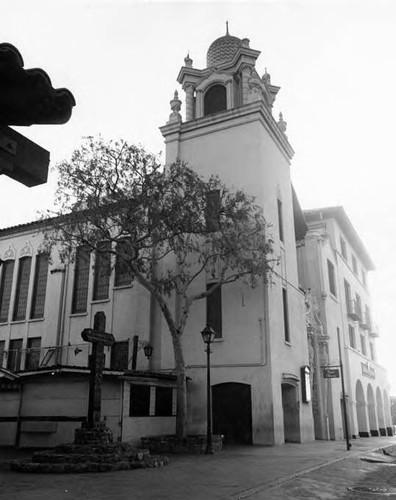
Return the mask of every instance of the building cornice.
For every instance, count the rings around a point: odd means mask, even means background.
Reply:
[[[280,130],[275,120],[262,101],[258,101],[242,106],[192,120],[186,122],[175,124],[171,124],[160,127],[160,130],[165,139],[165,143],[173,142],[177,138],[181,141],[190,139],[198,136],[207,134],[257,121],[261,123],[273,139],[273,140],[289,163],[294,155],[294,151],[285,136]],[[180,134],[179,138],[176,133]]]

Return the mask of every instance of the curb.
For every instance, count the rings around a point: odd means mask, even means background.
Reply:
[[[287,476],[271,481],[266,482],[254,487],[226,496],[220,498],[219,500],[243,500],[263,491],[264,489],[273,488],[282,484],[288,481],[325,467],[366,453],[375,452],[384,449],[394,448],[396,444],[390,444],[363,451],[353,452],[345,456],[339,457],[301,471],[293,473]]]

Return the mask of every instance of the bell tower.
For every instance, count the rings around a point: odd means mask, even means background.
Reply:
[[[224,333],[221,344],[216,344],[213,369],[213,385],[244,383],[250,386],[252,409],[252,439],[253,443],[270,444],[282,443],[287,439],[302,441],[313,439],[312,409],[309,403],[299,401],[301,377],[301,367],[309,365],[307,337],[305,328],[304,301],[298,282],[294,210],[298,205],[291,185],[290,164],[294,153],[286,135],[286,124],[281,114],[278,122],[273,115],[273,106],[280,88],[272,84],[270,75],[266,70],[260,75],[256,66],[260,51],[251,48],[249,40],[230,35],[227,27],[226,33],[209,45],[204,69],[195,68],[191,56],[187,55],[177,77],[178,82],[185,94],[185,119],[181,113],[182,102],[177,91],[170,103],[172,111],[166,124],[160,128],[166,142],[166,163],[170,164],[178,158],[205,178],[213,174],[218,176],[229,186],[242,189],[255,197],[271,227],[271,236],[274,241],[274,258],[280,260],[270,283],[251,290],[239,282],[223,288],[221,310]],[[195,320],[190,318],[187,326],[186,363],[191,367],[191,375],[197,388],[196,398],[190,401],[193,420],[198,432],[204,420],[199,392],[204,385],[204,367],[196,365],[195,332],[204,321],[207,307],[201,302],[195,312]],[[292,416],[287,417],[290,404],[293,408]]]

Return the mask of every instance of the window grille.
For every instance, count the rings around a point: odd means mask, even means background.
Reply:
[[[72,313],[79,313],[86,312],[87,308],[88,289],[89,277],[90,254],[89,247],[82,246],[77,249],[75,267],[74,284],[72,306]]]
[[[117,241],[116,250],[115,279],[115,286],[123,286],[130,285],[132,281],[132,273],[130,268],[127,262],[132,256],[132,249],[129,240],[123,240],[118,242]]]
[[[27,347],[25,361],[25,370],[35,370],[39,367],[40,363],[41,337],[36,337],[32,338],[28,338],[27,343]]]
[[[109,295],[109,283],[111,271],[111,256],[110,252],[111,248],[111,242],[102,242],[98,245],[98,249],[96,253],[94,272],[94,277],[93,300],[103,300],[108,299]]]
[[[10,341],[8,354],[7,361],[7,369],[14,372],[19,371],[21,367],[22,344],[22,339],[14,339]]]
[[[44,318],[44,311],[46,294],[48,271],[49,258],[48,254],[42,254],[37,255],[36,260],[35,273],[33,291],[33,295],[31,313],[31,319]]]
[[[18,278],[17,281],[17,285],[14,308],[13,320],[16,321],[23,320],[26,318],[26,314],[28,295],[31,267],[31,257],[24,257],[19,260]]]
[[[2,274],[0,286],[0,322],[7,322],[8,318],[11,296],[12,285],[14,269],[15,261],[13,260],[8,260],[3,263],[2,268]]]

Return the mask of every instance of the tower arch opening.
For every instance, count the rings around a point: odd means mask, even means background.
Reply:
[[[214,84],[205,92],[204,99],[204,116],[216,113],[227,109],[227,91],[225,86],[221,84]]]

